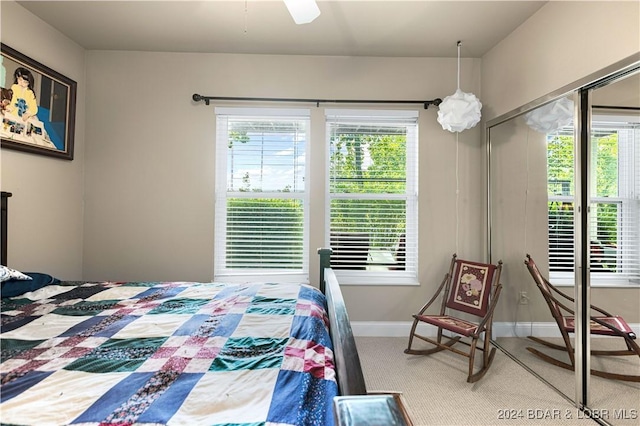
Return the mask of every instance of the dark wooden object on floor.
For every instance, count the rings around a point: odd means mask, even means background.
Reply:
[[[469,358],[469,368],[467,382],[475,382],[482,378],[492,363],[496,349],[490,347],[492,332],[493,313],[501,291],[500,276],[502,268],[502,260],[496,265],[460,260],[454,253],[448,272],[432,298],[413,316],[414,320],[410,334],[408,347],[404,352],[408,354],[417,354],[426,355],[445,350],[451,351]],[[417,325],[422,322],[437,327],[437,340],[416,333]],[[426,312],[442,293],[442,302],[439,314],[429,316]],[[414,337],[435,345],[435,348],[425,349],[412,349]],[[474,366],[476,350],[483,352],[482,364],[479,370],[474,373]],[[472,315],[478,318],[478,322],[460,318],[461,313]],[[469,351],[463,351],[453,347],[457,342],[469,346]],[[443,329],[455,333],[455,337],[443,336]],[[479,339],[484,335],[483,344],[478,348]]]
[[[333,270],[327,267],[332,250],[320,248],[318,252],[321,258],[320,267],[320,290],[326,295],[328,308],[327,312],[331,326],[330,330],[331,338],[334,343],[334,357],[340,395],[366,395],[367,391],[363,372],[355,340],[345,304],[338,281]]]
[[[569,334],[575,332],[574,317],[575,311],[563,303],[575,304],[574,298],[565,294],[552,285],[541,273],[531,256],[527,253],[525,261],[526,266],[543,296],[559,328],[564,342],[564,346],[555,344],[534,336],[528,336],[529,339],[548,347],[567,352],[570,362],[564,362],[531,347],[526,347],[529,351],[543,360],[557,366],[570,370],[575,370],[575,355]],[[590,355],[601,356],[621,356],[636,355],[640,358],[640,348],[636,342],[636,336],[632,329],[622,317],[614,315],[591,304],[590,309],[598,314],[590,317],[590,334],[617,337],[624,339],[627,350],[592,350]],[[625,381],[640,382],[640,376],[628,374],[620,374],[593,369],[591,369],[591,374],[601,377]]]
[[[0,243],[0,264],[7,266],[7,235],[8,203],[8,198],[12,196],[12,193],[3,191],[1,193],[1,209],[0,224],[1,228],[0,235],[1,242]]]
[[[335,416],[336,426],[414,426],[407,406],[401,393],[397,392],[375,392],[362,396],[340,396],[334,398]]]

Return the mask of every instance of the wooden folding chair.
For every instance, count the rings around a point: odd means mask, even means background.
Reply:
[[[469,358],[469,366],[467,382],[475,382],[482,378],[492,363],[495,353],[495,348],[490,348],[493,314],[502,287],[499,281],[502,267],[501,260],[497,265],[474,262],[458,259],[454,253],[448,272],[433,297],[413,316],[414,320],[409,339],[408,347],[404,352],[408,354],[428,355],[445,349]],[[422,322],[437,327],[437,340],[416,333],[417,325]],[[425,313],[442,293],[442,302],[439,314],[434,316]],[[412,349],[414,337],[436,346],[434,348],[424,349]],[[478,371],[474,373],[474,366],[476,349],[483,351],[482,365]],[[453,347],[458,342],[469,346],[469,351],[463,351]],[[463,318],[459,314],[477,317],[477,321]],[[455,334],[455,337],[444,336],[443,329]],[[480,337],[484,336],[483,344],[478,348]]]
[[[570,370],[575,370],[574,349],[571,342],[570,333],[575,333],[574,317],[575,311],[563,303],[575,304],[573,298],[565,294],[552,285],[541,273],[531,256],[527,253],[525,263],[538,288],[542,294],[559,328],[564,342],[564,347],[534,336],[528,336],[529,339],[548,347],[567,352],[570,362],[564,362],[531,347],[526,347],[529,351],[543,360],[557,366]],[[590,309],[598,313],[596,316],[590,316],[590,334],[617,337],[624,339],[627,350],[592,350],[590,355],[601,356],[621,356],[636,355],[640,357],[640,348],[635,340],[636,336],[632,329],[622,317],[614,315],[594,305],[590,305]],[[591,374],[605,378],[636,382],[640,382],[640,376],[629,374],[620,374],[593,369],[591,369]]]

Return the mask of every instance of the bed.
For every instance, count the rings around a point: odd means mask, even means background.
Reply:
[[[365,396],[367,392],[355,342],[338,282],[329,266],[331,249],[320,249],[321,289],[304,284],[256,283],[130,282],[62,282],[45,274],[24,273],[33,280],[10,279],[3,282],[0,374],[1,378],[0,416],[2,424],[165,425],[323,425],[346,424],[334,414],[336,397]],[[3,192],[2,264],[7,265],[7,199],[12,194]],[[19,285],[31,281],[28,293],[5,297],[5,284]]]

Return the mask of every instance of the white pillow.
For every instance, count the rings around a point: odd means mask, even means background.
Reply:
[[[28,276],[17,270],[5,266],[0,264],[0,283],[11,279],[24,280],[32,280],[32,277]]]

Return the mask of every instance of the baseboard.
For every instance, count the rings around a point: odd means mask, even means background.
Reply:
[[[530,335],[534,335],[540,337],[560,337],[558,326],[553,322],[516,323],[500,322],[494,322],[493,327],[493,334],[494,338],[505,337],[525,337]],[[388,322],[382,321],[354,321],[351,324],[354,335],[362,337],[408,337],[413,322],[405,321]],[[421,322],[418,327],[419,332],[427,336],[435,336],[436,332],[436,328]],[[640,336],[640,323],[629,324],[636,334]]]

